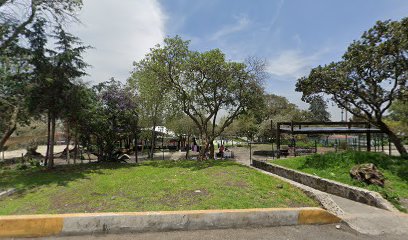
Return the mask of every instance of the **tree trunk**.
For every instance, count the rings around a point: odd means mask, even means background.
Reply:
[[[55,127],[56,129],[55,122],[56,122],[55,115],[53,114],[51,114],[51,130],[50,141],[49,154],[49,158],[47,166],[50,169],[54,167],[54,151],[55,133]]]
[[[135,141],[134,139],[135,143],[135,162],[138,163],[138,141],[137,143],[138,139],[137,134],[136,132],[134,135]]]
[[[70,126],[69,122],[67,122],[66,129],[66,137],[67,135],[66,139],[67,143],[66,144],[66,155],[67,153],[66,158],[67,164],[70,164],[70,152],[69,148],[70,140]]]
[[[10,137],[16,129],[16,125],[14,125],[14,126],[8,129],[3,135],[0,142],[0,150],[2,150],[5,144]]]
[[[387,134],[391,142],[394,144],[398,151],[401,156],[405,156],[408,154],[400,138],[383,122],[381,120],[379,123],[378,121],[378,126],[383,132]]]
[[[187,138],[186,154],[185,158],[188,159],[189,155],[190,147],[190,135],[188,135]]]
[[[155,131],[156,123],[154,123],[153,126],[152,133],[151,144],[151,148],[149,154],[149,158],[152,159],[153,159],[155,144]]]
[[[141,141],[141,146],[142,144],[141,148],[141,152],[143,155],[144,151],[144,147],[146,143],[146,140],[145,139]]]
[[[50,144],[51,128],[51,117],[49,112],[48,111],[47,118],[47,143],[46,154],[44,162],[44,166],[47,166],[48,165],[49,153]]]
[[[200,150],[200,160],[205,160],[206,158],[206,153],[208,152],[209,148],[209,140],[207,139],[206,138],[205,143]]]
[[[2,150],[5,144],[8,140],[12,134],[13,134],[17,127],[17,118],[19,110],[19,108],[17,107],[15,107],[12,114],[10,121],[9,127],[6,132],[2,135],[0,142],[0,150]]]
[[[210,154],[209,158],[212,159],[214,159],[214,156],[215,152],[213,140],[211,142],[210,140],[209,146]]]
[[[78,133],[79,132],[75,131],[74,142],[74,155],[73,160],[75,165],[76,163],[76,159],[77,161],[79,147],[78,144],[79,146],[78,141]],[[81,153],[80,159],[82,160],[82,155]]]

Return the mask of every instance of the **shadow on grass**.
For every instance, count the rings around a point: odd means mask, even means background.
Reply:
[[[177,161],[163,160],[154,160],[137,164],[133,163],[94,163],[74,165],[68,165],[58,166],[51,170],[40,168],[32,168],[24,170],[10,169],[0,169],[0,189],[16,188],[20,191],[28,190],[37,187],[52,184],[56,184],[60,186],[66,186],[69,182],[81,179],[89,179],[89,174],[106,174],[105,170],[128,169],[140,167],[144,166],[158,168],[187,168],[193,171],[197,171],[213,167],[227,167],[231,166],[246,167],[231,161],[223,160],[224,161],[215,160],[199,161],[181,160]]]

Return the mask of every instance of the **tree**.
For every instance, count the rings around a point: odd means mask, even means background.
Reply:
[[[96,141],[98,161],[113,161],[118,160],[116,153],[118,149],[117,144],[124,136],[131,136],[136,134],[138,117],[137,112],[137,99],[135,93],[128,88],[124,87],[120,82],[112,78],[110,81],[104,82],[94,86],[88,94],[88,104],[84,108],[79,121],[80,131],[83,139],[87,139],[88,145],[92,138]]]
[[[138,93],[139,98],[138,111],[141,125],[152,130],[150,135],[151,141],[149,156],[152,160],[154,154],[156,135],[156,127],[160,124],[164,124],[164,120],[167,114],[172,108],[167,86],[161,82],[161,79],[153,72],[147,69],[143,70],[139,70],[138,63],[135,63],[135,69],[128,81],[129,87]]]
[[[398,100],[394,102],[393,103],[390,108],[390,113],[387,117],[386,122],[390,127],[394,131],[400,136],[403,138],[407,139],[408,135],[408,106],[407,102],[406,102]]]
[[[0,97],[2,112],[4,114],[0,122],[2,129],[0,128],[1,139],[0,144],[0,150],[17,127],[17,124],[28,124],[31,117],[27,112],[27,97],[32,86],[33,75],[33,71],[36,67],[32,65],[32,59],[39,53],[27,48],[27,42],[31,42],[33,32],[38,31],[41,24],[51,28],[54,26],[60,26],[64,23],[73,20],[77,20],[75,14],[82,5],[82,0],[63,0],[59,1],[49,0],[23,0],[19,1],[9,0],[0,0],[0,68],[2,69],[0,79],[0,84],[3,91]],[[41,38],[43,39],[36,44],[45,45],[42,41],[46,42],[47,36],[43,30]],[[37,48],[40,52],[45,49]],[[18,101],[12,100],[17,98]]]
[[[256,104],[263,91],[261,87],[261,81],[262,71],[264,66],[263,62],[250,61],[248,65],[242,63],[227,61],[224,54],[218,49],[211,50],[203,53],[189,50],[189,41],[184,41],[177,36],[173,38],[166,38],[163,46],[158,45],[149,52],[144,59],[138,63],[139,71],[151,71],[157,76],[179,102],[182,111],[190,117],[196,125],[200,133],[200,138],[204,144],[200,153],[202,159],[210,147],[210,156],[213,156],[214,152],[213,140],[217,137],[238,117]],[[220,117],[221,110],[224,113],[225,121],[218,126],[217,121]]]
[[[19,1],[9,0],[0,0],[0,53],[13,44],[19,37],[23,36],[33,22],[38,18],[48,19],[49,22],[54,21],[58,25],[67,20],[76,19],[75,14],[82,5],[82,0],[61,0],[57,1],[51,0],[23,0]]]
[[[316,96],[310,100],[310,104],[309,109],[310,115],[309,120],[319,122],[329,122],[330,120],[331,115],[330,114],[327,110],[327,102],[320,96]]]
[[[262,97],[264,97],[265,106],[261,114],[263,117],[261,122],[259,126],[258,136],[265,139],[276,137],[275,135],[276,131],[277,123],[279,122],[302,121],[306,121],[310,115],[308,111],[299,109],[298,106],[290,102],[287,98],[273,94],[266,94]],[[272,126],[270,125],[272,120]]]
[[[190,143],[193,137],[194,137],[200,134],[199,133],[195,124],[192,120],[192,119],[182,112],[176,112],[178,113],[174,113],[167,117],[166,122],[166,127],[175,133],[179,138],[179,146],[177,147],[181,147],[183,141],[186,146],[187,145],[185,158],[188,159],[189,155],[190,147]]]
[[[17,128],[17,124],[27,124],[29,118],[27,117],[26,104],[27,87],[29,80],[30,67],[28,62],[29,56],[26,50],[21,48],[15,44],[11,47],[4,51],[0,56],[0,111],[3,115],[0,119],[0,151],[1,151],[9,138],[15,131]]]
[[[318,95],[325,94],[329,95],[334,102],[340,107],[351,113],[368,121],[387,134],[402,156],[408,153],[398,137],[383,120],[389,108],[395,100],[407,100],[407,85],[408,63],[408,18],[405,18],[400,21],[378,21],[375,26],[370,29],[363,34],[360,40],[354,41],[348,48],[341,61],[328,64],[324,66],[319,66],[311,70],[309,76],[300,78],[296,85],[296,90],[303,93],[302,100],[309,101]]]
[[[34,68],[33,75],[34,76],[32,89],[30,92],[30,110],[37,113],[46,112],[48,116],[48,136],[47,153],[48,167],[52,168],[54,164],[54,143],[56,120],[62,117],[65,112],[66,108],[70,103],[70,91],[74,85],[74,80],[86,74],[83,70],[88,66],[82,59],[82,53],[89,47],[82,45],[78,38],[66,32],[60,27],[56,27],[53,36],[56,40],[56,51],[46,49],[47,40],[44,28],[45,24],[45,20],[39,19],[34,25],[34,31],[30,37],[31,47],[34,53],[31,62]]]
[[[259,124],[253,114],[244,114],[237,118],[226,130],[226,134],[230,136],[237,136],[246,137],[247,139],[252,141],[256,135],[259,131]]]

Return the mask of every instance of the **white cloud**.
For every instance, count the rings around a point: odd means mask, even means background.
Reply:
[[[139,60],[155,45],[162,42],[165,35],[165,24],[166,18],[160,5],[157,0],[123,0],[119,1],[111,0],[86,0],[80,15],[81,25],[76,27],[72,32],[81,38],[84,43],[93,46],[85,56],[85,60],[93,66],[87,70],[90,76],[85,79],[95,83],[105,81],[112,77],[116,77],[120,80],[124,80],[128,77],[131,70],[133,61]]]
[[[281,76],[293,78],[298,78],[308,73],[312,67],[314,67],[322,55],[326,53],[329,49],[322,49],[322,50],[310,55],[304,55],[301,51],[297,50],[289,50],[283,51],[280,55],[273,59],[269,59],[267,71],[272,74],[277,76]]]
[[[212,35],[210,38],[211,41],[215,41],[221,39],[221,38],[234,33],[239,32],[243,30],[248,27],[250,23],[249,19],[245,16],[242,16],[238,18],[237,19],[236,23],[235,23],[231,25],[227,25],[223,27]]]

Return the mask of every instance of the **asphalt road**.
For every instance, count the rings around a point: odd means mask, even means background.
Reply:
[[[181,231],[169,232],[140,233],[128,234],[113,234],[101,235],[81,236],[59,237],[52,237],[44,238],[42,239],[73,240],[91,240],[95,239],[108,240],[120,239],[127,240],[146,240],[144,239],[155,240],[163,239],[170,240],[186,240],[190,239],[199,240],[247,240],[251,239],[262,240],[272,239],[277,240],[300,240],[304,239],[319,240],[341,240],[345,239],[350,240],[399,240],[406,239],[407,236],[389,235],[374,236],[368,235],[362,235],[351,229],[347,225],[341,224],[339,230],[334,223],[329,225],[310,225],[288,226],[264,228],[232,229],[210,230]]]

